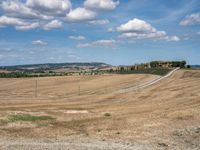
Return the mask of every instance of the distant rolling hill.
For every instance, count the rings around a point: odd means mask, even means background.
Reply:
[[[68,68],[71,69],[69,68],[74,69],[72,68],[81,69],[91,69],[100,68],[111,67],[111,65],[105,63],[97,62],[93,62],[89,63],[54,63],[38,64],[23,65],[9,66],[0,66],[1,71],[2,70],[15,71],[24,71],[47,70],[52,70]]]
[[[200,69],[200,65],[191,65],[191,68]]]

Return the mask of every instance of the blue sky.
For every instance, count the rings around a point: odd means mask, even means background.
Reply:
[[[198,0],[144,0],[56,0],[2,0],[0,3],[0,65],[11,65],[26,64],[49,63],[74,62],[103,62],[115,65],[126,65],[157,60],[185,60],[190,64],[200,64],[200,1]]]

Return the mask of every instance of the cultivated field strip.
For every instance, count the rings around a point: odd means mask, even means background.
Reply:
[[[137,81],[140,81],[140,83],[149,81],[156,78],[156,76],[150,75],[106,75],[104,76],[89,76],[77,77],[79,76],[71,77],[55,77],[49,78],[51,77],[24,79],[0,79],[1,84],[0,87],[0,99],[11,99],[13,96],[16,99],[22,99],[43,98],[47,98],[51,99],[58,98],[69,98],[78,96],[82,95],[97,95],[108,94],[113,92],[122,88],[128,88],[137,84]],[[35,84],[37,80],[37,85]]]

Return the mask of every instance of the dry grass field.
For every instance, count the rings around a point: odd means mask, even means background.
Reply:
[[[0,79],[0,149],[86,149],[145,149],[200,149],[200,71],[196,70],[179,70],[169,77],[147,88],[135,90],[125,93],[117,93],[116,91],[129,88],[152,80],[158,77],[153,75],[113,75],[91,76],[55,77],[16,79]],[[36,87],[36,79],[37,81],[37,90]]]

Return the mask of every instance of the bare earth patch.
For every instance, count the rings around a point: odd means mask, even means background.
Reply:
[[[67,110],[69,111],[65,111],[64,113],[69,114],[85,114],[90,113],[86,110]]]

